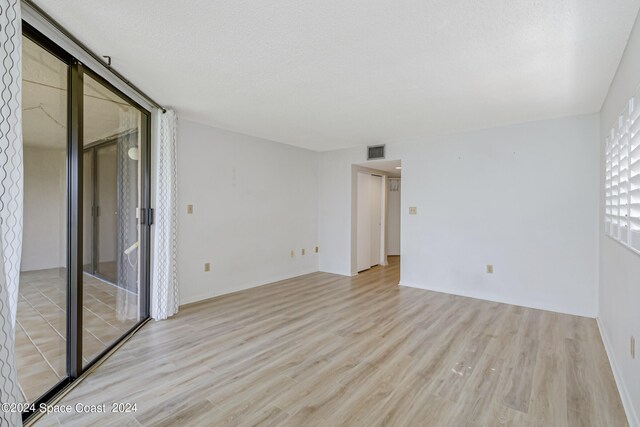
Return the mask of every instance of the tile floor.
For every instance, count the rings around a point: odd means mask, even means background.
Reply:
[[[21,273],[16,331],[16,350],[18,370],[18,377],[24,401],[30,402],[36,399],[66,376],[66,271],[62,269],[49,269]],[[83,325],[83,358],[85,364],[89,362],[114,341],[137,323],[138,295],[120,289],[113,285],[86,274],[84,278]]]

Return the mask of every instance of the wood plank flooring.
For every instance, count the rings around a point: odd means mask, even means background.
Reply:
[[[323,273],[316,273],[213,299],[183,308],[179,315],[167,321],[148,323],[123,347],[63,399],[62,404],[136,403],[136,412],[121,414],[69,414],[45,416],[37,425],[141,425],[146,426],[193,425],[376,426],[380,425],[475,426],[515,425],[540,426],[627,426],[621,403],[595,320],[398,286],[399,264],[395,257],[388,267],[377,267],[352,278]]]

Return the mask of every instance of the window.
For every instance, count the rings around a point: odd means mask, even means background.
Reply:
[[[630,100],[624,111],[610,131],[606,139],[605,182],[605,232],[611,237],[640,253],[640,90]]]

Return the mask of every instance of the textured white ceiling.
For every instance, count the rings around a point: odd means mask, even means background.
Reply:
[[[595,112],[599,110],[620,59],[640,5],[639,0],[436,0],[402,1],[376,0],[271,1],[151,0],[35,0],[39,5],[100,55],[112,55],[114,67],[157,100],[176,109],[180,116],[210,125],[317,150],[415,138],[429,134]]]

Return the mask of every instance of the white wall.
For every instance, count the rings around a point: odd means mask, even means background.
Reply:
[[[401,179],[389,179],[389,185],[387,186],[388,202],[387,225],[387,249],[388,255],[400,255],[401,229]],[[390,191],[392,181],[397,183],[398,191]]]
[[[600,260],[599,323],[625,407],[631,425],[640,426],[640,255],[634,253],[604,234],[602,208],[604,204],[604,191],[600,184],[600,219],[599,223],[600,237]],[[624,54],[600,113],[600,148],[601,152],[600,179],[604,183],[604,143],[606,134],[640,84],[640,25],[636,22]],[[630,335],[636,337],[636,360],[630,357]]]
[[[181,119],[178,125],[179,210],[178,219],[179,234],[178,251],[180,297],[183,304],[319,270],[318,257],[314,250],[317,243],[317,154],[311,151],[253,137],[221,130]],[[187,204],[194,204],[194,214],[187,214]],[[211,272],[204,272],[204,262],[211,262]],[[301,255],[301,248],[306,248],[306,255]],[[293,248],[296,257],[289,257]]]
[[[407,285],[532,307],[595,317],[597,309],[598,141],[598,115],[589,115],[432,137],[410,142],[387,144],[387,160],[402,160],[402,179],[401,282]],[[364,162],[365,148],[320,152],[319,169],[319,235],[321,249],[320,270],[346,275],[351,274],[350,255],[351,164]],[[418,215],[408,215],[408,206],[417,206]],[[494,264],[494,274],[485,274],[485,265]]]
[[[26,146],[23,151],[24,165],[24,226],[21,271],[28,271],[62,267],[66,266],[66,150],[59,150]]]

